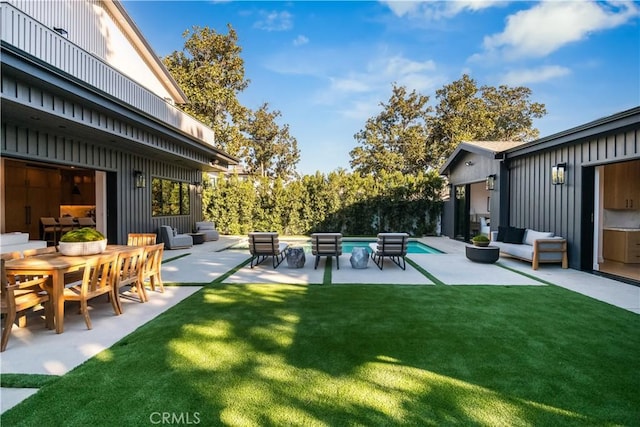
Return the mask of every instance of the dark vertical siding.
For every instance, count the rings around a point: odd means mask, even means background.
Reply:
[[[587,184],[583,182],[583,167],[640,157],[639,142],[640,129],[631,130],[564,145],[551,149],[521,156],[510,159],[508,164],[510,184],[510,197],[509,202],[510,216],[509,225],[543,231],[551,231],[568,239],[569,245],[569,259],[571,268],[580,268],[580,257],[582,218],[582,188]],[[558,163],[567,162],[567,182],[563,185],[551,185],[551,168]]]
[[[201,172],[152,158],[144,157],[119,150],[117,146],[111,147],[100,146],[87,141],[49,134],[43,131],[30,130],[12,124],[2,123],[1,132],[2,156],[20,158],[26,160],[70,166],[76,166],[98,170],[115,172],[117,177],[117,188],[108,188],[107,192],[116,191],[118,203],[114,211],[112,206],[111,215],[116,215],[118,241],[112,243],[125,243],[128,232],[157,232],[159,225],[169,225],[177,228],[182,232],[190,232],[195,222],[202,218],[202,209],[200,196],[196,195],[193,185],[190,185],[190,215],[151,218],[151,177],[160,177],[190,183],[201,181]],[[134,173],[137,169],[145,174],[147,187],[142,189],[135,188]]]

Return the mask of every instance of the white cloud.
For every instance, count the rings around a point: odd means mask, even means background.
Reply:
[[[380,3],[387,5],[396,16],[401,17],[423,18],[429,20],[435,20],[445,18],[450,18],[464,12],[476,12],[488,8],[498,6],[504,6],[508,4],[508,1],[502,0],[466,0],[444,1],[418,1],[396,0],[381,0]]]
[[[537,83],[568,75],[571,74],[571,70],[565,67],[554,65],[549,66],[544,66],[533,69],[512,70],[508,72],[501,77],[501,84],[512,86],[525,86],[532,83]]]
[[[403,0],[381,0],[380,3],[386,4],[396,16],[402,17],[408,15],[415,13],[416,11],[420,9],[420,2],[415,2]]]
[[[309,39],[303,35],[299,35],[294,39],[293,44],[295,46],[300,46],[309,43]]]
[[[294,26],[292,20],[293,16],[289,12],[285,11],[280,12],[272,11],[269,12],[265,11],[261,11],[260,14],[262,19],[254,23],[254,28],[269,31],[285,31],[290,29]]]
[[[340,78],[330,79],[331,83],[331,90],[334,91],[354,93],[362,93],[370,91],[371,87],[365,82],[361,79],[355,78],[350,78]]]
[[[582,1],[545,1],[529,9],[518,12],[508,17],[505,30],[501,33],[485,37],[484,42],[485,53],[479,56],[486,56],[496,52],[506,59],[514,59],[524,57],[541,57],[549,54],[570,43],[579,41],[586,38],[594,32],[616,27],[623,24],[633,17],[638,16],[639,12],[638,6],[630,2],[611,2],[604,4]]]

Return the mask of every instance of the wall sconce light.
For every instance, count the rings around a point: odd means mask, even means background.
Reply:
[[[495,183],[496,175],[494,174],[490,175],[489,174],[486,178],[486,190],[490,190],[491,191],[495,190]]]
[[[565,184],[567,171],[566,170],[566,163],[559,163],[552,167],[552,185],[561,185]]]
[[[202,193],[203,188],[201,183],[196,181],[196,182],[193,183],[195,189],[195,193],[198,195],[201,195]]]
[[[146,179],[142,171],[134,171],[135,185],[136,188],[145,188],[146,186]]]
[[[471,161],[466,161],[465,164],[467,166],[471,166],[475,164]]]

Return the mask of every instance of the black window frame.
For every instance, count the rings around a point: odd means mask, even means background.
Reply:
[[[152,177],[151,181],[151,211],[152,217],[179,216],[183,216],[190,215],[190,185],[188,182],[159,177]]]

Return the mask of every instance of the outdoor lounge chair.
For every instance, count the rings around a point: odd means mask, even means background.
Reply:
[[[339,256],[342,255],[342,233],[314,233],[311,235],[312,241],[312,255],[316,256],[315,261],[314,269],[316,269],[320,259],[320,257],[325,256],[330,258],[334,256],[336,257],[337,268],[339,271]]]
[[[187,234],[180,234],[174,233],[174,230],[170,226],[164,225],[160,227],[160,234],[162,241],[165,245],[165,249],[170,249],[189,248],[193,246],[193,240],[191,236]]]
[[[279,242],[278,233],[274,232],[253,232],[249,234],[249,249],[252,257],[251,260],[251,268],[261,263],[268,257],[272,257],[273,261],[273,269],[277,268],[280,263],[285,259],[285,251],[288,247],[288,244]]]
[[[369,245],[372,250],[372,260],[382,271],[384,259],[386,257],[393,261],[397,265],[404,270],[406,269],[405,257],[407,253],[409,235],[406,233],[379,233],[377,237],[377,242]]]

